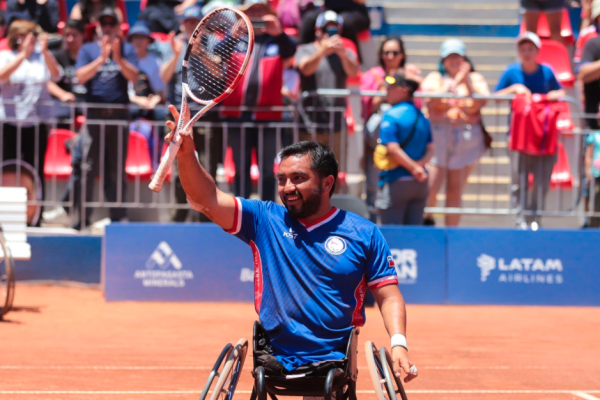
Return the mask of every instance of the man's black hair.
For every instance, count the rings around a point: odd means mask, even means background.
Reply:
[[[331,175],[334,177],[334,183],[329,194],[330,198],[335,190],[335,184],[337,180],[338,172],[338,163],[334,154],[329,147],[317,142],[307,141],[302,141],[283,148],[280,153],[281,161],[292,156],[298,157],[308,155],[311,157],[312,162],[310,167],[318,173],[321,178],[325,178]]]
[[[65,28],[71,28],[76,30],[83,34],[85,34],[85,25],[82,20],[68,19],[65,24]]]

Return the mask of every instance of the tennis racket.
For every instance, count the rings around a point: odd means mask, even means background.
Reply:
[[[174,160],[183,140],[179,132],[187,132],[199,118],[233,92],[246,70],[254,46],[254,33],[249,19],[240,11],[230,8],[220,8],[214,10],[205,16],[198,25],[191,36],[184,57],[182,65],[182,101],[180,115],[172,140],[149,186],[152,191],[160,192],[164,180]],[[195,102],[204,106],[184,127],[184,117],[188,111],[187,95]]]

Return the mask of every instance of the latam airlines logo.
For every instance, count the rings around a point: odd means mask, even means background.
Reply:
[[[134,279],[141,280],[144,287],[171,287],[176,288],[185,287],[186,281],[194,279],[192,271],[183,269],[183,264],[166,241],[161,241],[145,263],[145,269],[135,271],[134,275]]]
[[[388,264],[390,267],[394,266],[397,274],[398,280],[400,284],[413,284],[417,283],[418,273],[418,269],[417,258],[418,254],[416,250],[412,249],[391,249],[392,256],[388,258]]]
[[[496,258],[486,254],[481,254],[477,259],[477,265],[480,270],[480,278],[481,282],[485,282],[493,280],[502,283],[544,284],[562,284],[564,281],[562,273],[563,271],[563,265],[560,259],[518,258],[513,258],[509,263],[508,259],[500,258]],[[496,271],[499,273],[491,274]]]

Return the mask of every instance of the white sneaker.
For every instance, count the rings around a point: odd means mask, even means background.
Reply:
[[[90,227],[91,233],[98,234],[104,234],[105,228],[106,226],[111,224],[112,220],[109,218],[104,218],[102,219],[97,221],[93,223]]]
[[[53,209],[46,211],[42,212],[42,218],[44,225],[50,225],[69,226],[71,225],[71,221],[69,216],[64,208],[59,206]]]

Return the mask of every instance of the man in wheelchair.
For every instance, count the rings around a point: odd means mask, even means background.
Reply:
[[[278,370],[282,376],[292,375],[325,361],[345,359],[353,330],[365,323],[364,299],[367,288],[372,291],[378,304],[387,330],[391,337],[391,355],[394,375],[399,378],[402,370],[406,373],[405,383],[418,376],[407,350],[405,304],[399,288],[391,252],[377,226],[355,214],[331,206],[330,198],[335,189],[339,166],[330,148],[315,142],[300,142],[284,148],[280,154],[281,161],[277,175],[279,195],[283,206],[275,203],[234,197],[219,190],[213,179],[199,163],[194,153],[194,145],[189,133],[182,132],[183,142],[177,157],[182,184],[190,204],[224,229],[250,245],[254,260],[255,308],[264,331],[263,345],[268,347],[261,362],[272,376]],[[178,112],[171,106],[174,119],[178,120]],[[175,129],[174,123],[168,122],[170,128]]]

